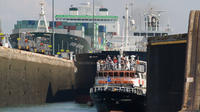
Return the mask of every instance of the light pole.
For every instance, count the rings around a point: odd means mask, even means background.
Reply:
[[[52,39],[53,43],[52,48],[53,46],[53,52],[52,52],[54,56],[55,54],[55,38],[54,25],[54,20],[55,22],[54,17],[54,0],[52,0],[52,19],[53,23],[52,28]]]

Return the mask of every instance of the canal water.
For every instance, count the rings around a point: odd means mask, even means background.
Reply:
[[[73,102],[67,102],[65,103],[59,103],[47,104],[39,105],[29,106],[31,105],[27,106],[13,107],[0,108],[0,112],[97,112],[96,108],[94,107],[96,106],[90,107],[86,105],[81,104],[77,104]]]

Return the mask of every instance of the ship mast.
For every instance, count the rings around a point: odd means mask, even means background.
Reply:
[[[125,43],[125,48],[127,51],[128,45],[128,4],[126,4],[126,9],[125,7],[126,11],[125,22],[125,40],[126,38]]]
[[[126,9],[125,7],[126,11],[126,16],[124,17],[123,15],[123,17],[125,20],[125,27],[122,33],[122,38],[123,36],[122,41],[123,39],[122,43],[122,47],[120,51],[120,54],[122,57],[124,50],[127,50],[128,44],[128,4],[126,4]],[[124,44],[124,42],[125,42],[125,43]]]
[[[41,6],[41,10],[39,19],[37,27],[37,31],[41,28],[45,28],[45,31],[48,32],[49,32],[47,23],[46,16],[44,8],[45,3],[41,1],[40,4]],[[42,18],[44,22],[44,26],[42,25],[41,24]]]

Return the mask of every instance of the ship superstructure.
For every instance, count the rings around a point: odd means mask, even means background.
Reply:
[[[36,33],[39,32],[48,33],[52,33],[53,27],[54,25],[54,32],[58,34],[64,34],[71,35],[79,37],[87,41],[90,47],[87,52],[90,52],[91,50],[96,51],[94,50],[100,51],[98,50],[103,51],[107,49],[107,38],[114,36],[119,34],[119,21],[118,16],[110,16],[107,8],[97,7],[95,7],[94,17],[91,11],[92,6],[88,3],[83,4],[83,3],[76,7],[72,5],[69,9],[69,14],[61,15],[56,15],[55,18],[56,22],[48,21],[45,18],[44,3],[40,3],[41,7],[41,11],[40,13],[39,20],[25,20],[17,21],[17,24],[15,24],[15,28],[13,30],[13,34],[15,34],[27,32],[31,33],[32,32]],[[57,46],[62,47],[62,43],[56,43],[55,47]],[[60,51],[55,48],[56,52],[60,52]],[[69,41],[68,44],[72,45]],[[67,48],[64,49],[67,50]],[[52,41],[51,44],[53,43]],[[80,47],[78,50],[79,51]]]
[[[91,4],[90,6],[90,2],[86,2],[88,3],[82,3],[77,6],[72,5],[69,9],[69,14],[65,15],[56,15],[56,20],[59,21],[71,23],[78,23],[83,24],[85,33],[86,32],[89,31],[90,33],[85,35],[85,38],[89,41],[87,42],[91,42],[91,46],[93,49],[94,50],[106,50],[107,44],[107,38],[111,37],[115,35],[119,35],[120,33],[120,29],[119,20],[118,16],[113,16],[109,15],[109,12],[107,8],[99,7],[95,6],[94,11],[94,15],[93,13],[93,9]],[[93,24],[92,27],[88,27],[87,24]]]
[[[164,36],[169,34],[171,31],[171,29],[169,23],[165,24],[165,22],[164,24],[161,18],[161,13],[168,12],[163,10],[156,10],[152,8],[149,8],[142,12],[143,13],[141,17],[141,14],[137,15],[137,23],[136,20],[134,18],[133,12],[131,12],[131,16],[129,16],[129,5],[126,5],[125,9],[126,11],[126,15],[123,17],[125,22],[123,23],[125,24],[123,29],[124,29],[121,36],[115,36],[111,38],[108,38],[108,41],[111,45],[110,50],[123,50],[121,49],[128,51],[141,51],[146,52],[147,45],[147,41],[148,37],[160,36]],[[132,9],[133,7],[133,3],[131,3],[130,5]]]
[[[46,16],[44,8],[44,4],[45,6],[44,2],[40,2],[41,8],[41,10],[38,22],[37,29],[36,31],[39,31],[40,28],[44,28],[45,30],[45,32],[49,32],[48,26],[47,23]],[[44,25],[41,25],[41,21],[45,22],[44,23]]]

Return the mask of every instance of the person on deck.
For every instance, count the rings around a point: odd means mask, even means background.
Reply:
[[[117,70],[117,65],[118,61],[116,57],[114,56],[113,60],[114,66],[114,70]]]
[[[97,71],[100,71],[101,70],[100,61],[99,59],[97,62]]]
[[[118,60],[118,64],[117,69],[120,70],[121,70],[121,56],[119,55],[117,56]]]
[[[125,70],[125,60],[123,56],[121,59],[121,70]]]

